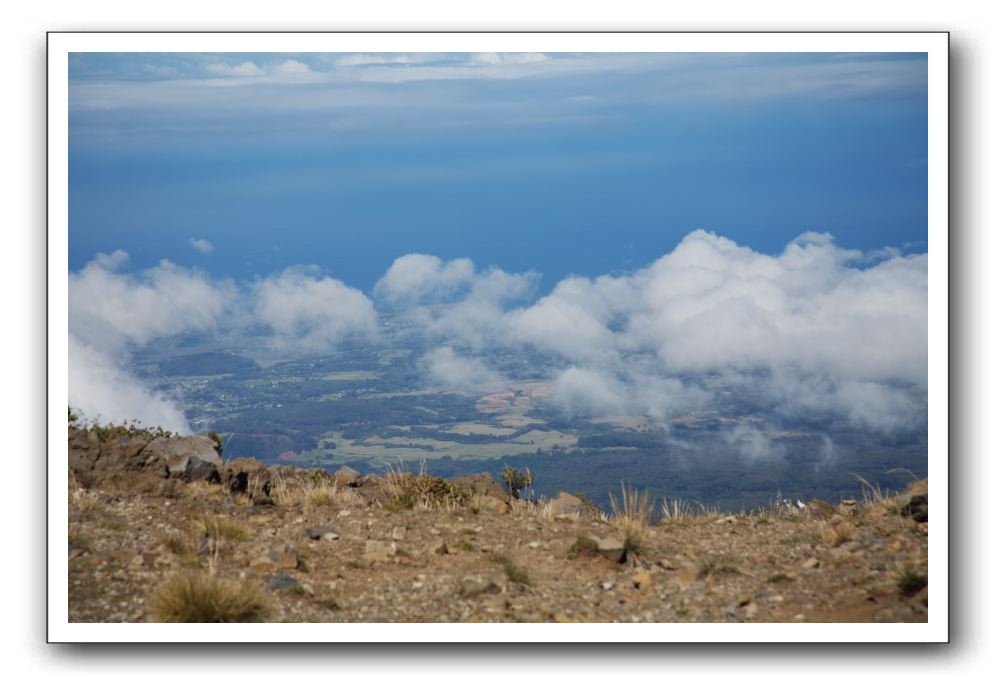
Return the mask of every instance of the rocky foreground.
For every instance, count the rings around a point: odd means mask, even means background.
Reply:
[[[388,622],[524,621],[529,622],[919,622],[927,620],[927,481],[918,481],[903,494],[887,498],[868,488],[864,500],[833,505],[818,501],[745,514],[694,513],[675,503],[653,506],[635,491],[621,490],[614,514],[603,514],[586,499],[563,493],[548,501],[515,500],[488,473],[448,480],[402,472],[362,476],[346,467],[334,474],[291,467],[268,467],[254,460],[223,461],[219,440],[210,436],[172,437],[144,429],[69,427],[69,618],[81,622],[218,621]]]

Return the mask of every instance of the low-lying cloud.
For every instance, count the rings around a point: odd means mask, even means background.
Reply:
[[[405,297],[395,292],[391,299],[412,304],[415,313],[430,289],[452,293],[464,288],[462,299],[422,314],[421,330],[444,336],[453,344],[484,354],[493,347],[535,349],[568,364],[553,372],[555,402],[571,414],[645,414],[663,418],[709,402],[712,393],[683,384],[681,377],[710,375],[717,382],[756,389],[752,395],[784,411],[836,413],[859,425],[885,431],[907,427],[923,417],[919,393],[926,390],[927,346],[927,254],[903,256],[896,250],[878,251],[873,257],[837,246],[829,234],[807,233],[790,242],[779,255],[762,254],[715,234],[699,230],[689,234],[675,249],[644,268],[625,275],[565,278],[548,294],[531,304],[521,303],[522,294],[505,294],[505,300],[521,300],[509,308],[491,299],[475,298],[473,265],[468,261],[420,260],[421,275],[412,275],[414,291]],[[398,260],[377,288],[391,288],[410,261]]]
[[[377,316],[372,303],[361,291],[348,287],[339,280],[325,276],[316,276],[315,271],[304,268],[292,268],[280,274],[256,282],[251,289],[253,299],[252,318],[271,329],[276,341],[276,346],[289,352],[328,350],[344,338],[355,337],[375,338],[377,334]]]
[[[485,392],[492,392],[506,387],[506,379],[487,366],[481,358],[463,356],[456,353],[452,347],[444,346],[431,351],[422,358],[419,363],[426,373],[427,377],[432,384],[447,389],[457,389],[462,391]]]
[[[100,417],[106,421],[137,420],[182,432],[190,431],[177,404],[163,395],[152,392],[130,372],[129,350],[144,345],[154,339],[188,330],[206,331],[214,328],[234,298],[234,286],[229,282],[216,282],[200,271],[181,268],[165,260],[153,268],[134,274],[119,271],[129,260],[126,252],[118,250],[110,254],[101,254],[79,272],[69,276],[69,404],[91,419]]]
[[[793,240],[777,255],[761,253],[700,229],[648,266],[626,274],[564,278],[546,296],[535,298],[538,273],[478,268],[467,257],[447,261],[424,253],[398,257],[378,282],[371,297],[313,268],[294,268],[242,285],[165,261],[147,271],[125,272],[126,252],[99,255],[81,271],[70,275],[70,402],[89,416],[125,417],[185,430],[178,403],[149,390],[129,372],[128,351],[163,336],[189,331],[261,329],[270,334],[272,347],[290,354],[328,351],[344,339],[380,340],[378,305],[398,321],[393,329],[435,345],[418,361],[424,378],[433,386],[475,392],[498,391],[515,372],[501,372],[495,353],[544,354],[555,404],[568,415],[644,415],[664,424],[691,411],[708,409],[732,389],[779,415],[831,414],[883,434],[923,425],[927,379],[927,255],[903,255],[897,248],[868,254],[839,247],[828,234],[808,233]],[[730,437],[750,456],[770,450],[762,433],[750,427],[738,428]]]
[[[130,352],[157,339],[186,332],[239,331],[247,329],[269,329],[271,346],[291,354],[328,350],[341,340],[354,337],[377,339],[377,316],[372,303],[363,293],[309,268],[292,268],[242,287],[230,280],[215,280],[200,270],[181,267],[165,260],[149,270],[125,272],[129,254],[121,250],[108,254],[98,254],[85,268],[69,276],[69,404],[88,418],[114,422],[137,419],[143,423],[185,433],[190,431],[178,400],[151,389],[131,372]]]

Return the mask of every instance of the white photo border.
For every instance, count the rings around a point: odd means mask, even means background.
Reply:
[[[156,642],[271,643],[291,642],[402,643],[518,642],[553,643],[671,642],[676,643],[892,643],[949,641],[949,354],[948,272],[949,250],[949,107],[948,32],[410,32],[53,32],[48,34],[47,192],[48,196],[48,436],[47,551],[48,555],[47,638],[49,642],[152,643]],[[68,563],[64,548],[68,532],[68,457],[63,422],[68,389],[68,57],[74,52],[449,52],[921,52],[928,56],[928,474],[931,480],[933,514],[928,552],[931,578],[929,621],[922,624],[662,624],[602,624],[448,624],[442,634],[434,624],[337,624],[333,632],[324,624],[175,625],[150,623],[118,624],[69,623],[68,616]]]

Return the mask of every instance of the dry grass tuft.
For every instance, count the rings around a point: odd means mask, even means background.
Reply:
[[[407,509],[428,510],[451,510],[467,505],[470,497],[466,492],[445,479],[423,473],[417,475],[392,468],[386,474],[386,484],[390,495],[384,507],[390,510],[403,510]]]
[[[821,533],[822,541],[828,545],[835,548],[854,540],[857,535],[857,529],[849,522],[844,521],[831,526],[825,526],[821,528]]]
[[[527,572],[522,568],[518,567],[513,561],[506,556],[495,554],[491,556],[491,560],[501,565],[509,581],[523,585],[530,585],[531,582]]]
[[[82,513],[93,513],[99,511],[103,505],[103,500],[99,493],[87,490],[83,488],[76,488],[69,493],[69,502],[70,510]]]
[[[704,521],[714,520],[722,514],[717,508],[710,508],[699,502],[692,504],[685,502],[678,498],[670,499],[665,498],[662,502],[661,509],[661,522],[667,524],[688,525]]]
[[[329,508],[341,508],[359,505],[364,501],[361,496],[351,489],[340,487],[329,475],[314,473],[302,474],[296,476],[276,478],[270,492],[270,496],[278,505],[288,507],[301,507],[308,511],[314,511]]]
[[[182,490],[184,496],[190,497],[202,501],[221,501],[229,495],[227,487],[217,483],[210,483],[203,481],[198,481],[185,484]]]
[[[169,578],[159,587],[152,599],[153,615],[157,621],[173,623],[234,623],[257,622],[265,620],[270,611],[265,593],[255,585],[236,581],[221,579],[208,572],[198,571],[186,571]]]
[[[900,591],[904,596],[909,597],[915,595],[928,585],[928,578],[926,573],[922,573],[913,567],[907,566],[896,573],[896,581]]]
[[[651,517],[653,509],[653,503],[648,492],[641,492],[631,486],[621,485],[621,496],[618,502],[615,496],[610,494],[610,504],[612,512],[609,522],[618,530],[624,541],[624,548],[627,554],[637,553],[645,546]]]
[[[222,516],[207,515],[198,518],[196,522],[200,530],[209,537],[215,540],[224,539],[231,541],[242,542],[246,542],[251,539],[250,532],[242,526]]]

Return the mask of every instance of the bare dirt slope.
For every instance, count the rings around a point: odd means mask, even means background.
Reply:
[[[662,519],[661,507],[651,510],[634,494],[616,517],[606,517],[584,501],[567,495],[542,503],[511,499],[492,478],[480,475],[451,481],[408,474],[361,477],[347,470],[335,474],[263,465],[251,460],[224,461],[211,459],[206,436],[188,448],[195,456],[187,462],[175,440],[123,429],[92,431],[70,428],[69,593],[70,621],[137,622],[168,620],[247,620],[305,622],[612,621],[668,622],[925,621],[927,617],[927,565],[926,480],[897,497],[844,505],[814,504],[747,515],[673,513]]]

